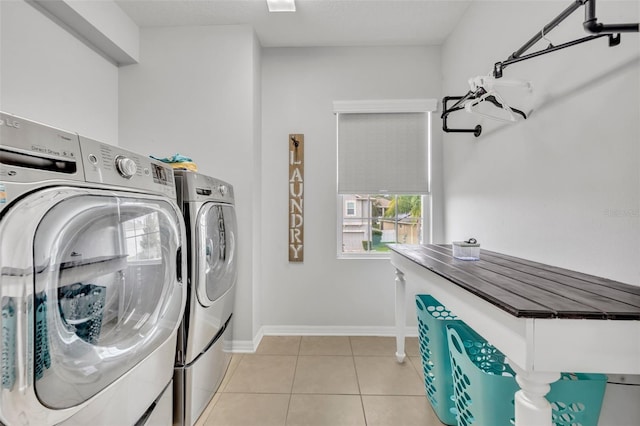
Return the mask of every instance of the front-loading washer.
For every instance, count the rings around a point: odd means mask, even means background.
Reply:
[[[174,424],[191,426],[196,422],[219,387],[231,359],[232,321],[237,274],[236,243],[237,225],[235,211],[233,186],[223,181],[191,171],[175,170],[178,203],[183,212],[187,230],[188,286],[188,298],[183,321],[179,329],[174,384]]]
[[[171,424],[172,382],[177,332],[186,300],[186,286],[182,282],[182,271],[186,269],[186,258],[181,252],[187,241],[184,224],[177,202],[172,169],[164,164],[113,146],[7,114],[0,114],[0,253],[1,353],[0,422],[7,425],[88,425]]]

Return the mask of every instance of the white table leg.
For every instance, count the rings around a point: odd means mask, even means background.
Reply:
[[[550,384],[560,378],[560,373],[552,372],[535,372],[523,370],[513,363],[509,363],[516,373],[516,380],[521,389],[515,393],[515,422],[516,426],[553,426],[551,408],[549,403],[545,396],[550,391]]]
[[[396,358],[399,363],[403,363],[406,355],[405,352],[405,340],[406,318],[406,282],[404,278],[404,273],[397,268],[395,271],[396,276],[395,281],[396,286],[395,299],[395,315],[396,337],[396,344],[397,348],[396,353]]]

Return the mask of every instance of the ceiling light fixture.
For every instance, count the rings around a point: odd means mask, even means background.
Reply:
[[[269,12],[296,12],[295,2],[294,0],[267,0],[267,3]]]

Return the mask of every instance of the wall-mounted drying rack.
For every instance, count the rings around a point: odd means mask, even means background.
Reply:
[[[447,96],[443,98],[443,128],[444,132],[472,133],[477,137],[482,133],[482,125],[477,125],[471,129],[455,129],[447,127],[447,118],[450,113],[461,110],[464,110],[499,121],[512,122],[527,118],[527,114],[520,110],[509,106],[494,88],[494,86],[522,86],[531,92],[531,83],[522,81],[510,80],[497,82],[496,78],[488,77],[477,77],[469,80],[471,90],[463,96]],[[489,104],[493,107],[493,113],[482,112],[477,109],[479,105]],[[451,107],[447,106],[450,101],[456,101]]]
[[[481,135],[482,129],[481,125],[477,125],[472,129],[455,129],[447,127],[447,118],[450,113],[464,109],[464,103],[469,99],[469,95],[473,93],[470,91],[464,96],[445,96],[442,101],[443,105],[443,112],[441,117],[443,121],[443,129],[445,132],[464,133],[473,133],[476,138]],[[448,108],[447,103],[453,100],[458,101],[450,108]]]
[[[575,0],[572,4],[546,25],[528,41],[505,60],[494,63],[493,77],[497,79],[501,78],[506,67],[513,64],[603,37],[608,37],[610,47],[619,45],[621,39],[620,32],[640,32],[640,23],[603,24],[597,21],[596,12],[596,0]],[[528,54],[524,54],[539,41],[546,38],[545,36],[570,15],[582,6],[585,6],[585,20],[583,24],[584,29],[593,34],[588,36],[554,46],[551,42],[547,48]],[[464,109],[468,110],[465,106],[468,102],[478,98],[486,93],[482,93],[477,89],[473,89],[463,96],[447,96],[443,98],[443,112],[441,116],[443,120],[443,131],[448,132],[457,132],[472,133],[477,137],[481,134],[482,128],[479,124],[471,129],[452,129],[447,126],[447,118],[450,113]],[[500,108],[516,111],[526,118],[525,114],[498,102],[493,104]],[[453,100],[457,101],[449,108],[447,104]]]

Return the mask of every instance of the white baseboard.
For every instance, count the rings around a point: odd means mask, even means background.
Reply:
[[[392,326],[302,326],[262,326],[263,334],[268,336],[277,335],[330,336],[396,336],[396,329]],[[418,335],[416,326],[405,328],[405,335],[410,337]]]
[[[252,341],[248,340],[241,341],[239,340],[233,340],[232,345],[232,353],[254,353],[258,347],[264,335],[263,331],[263,327],[261,327],[258,332],[254,337]]]
[[[235,353],[254,353],[259,345],[264,336],[384,336],[393,337],[397,334],[394,326],[293,326],[262,326],[252,341],[246,340],[244,341],[234,340],[232,344],[232,351]],[[414,337],[418,336],[417,326],[410,326],[405,328],[405,335],[408,337]]]

